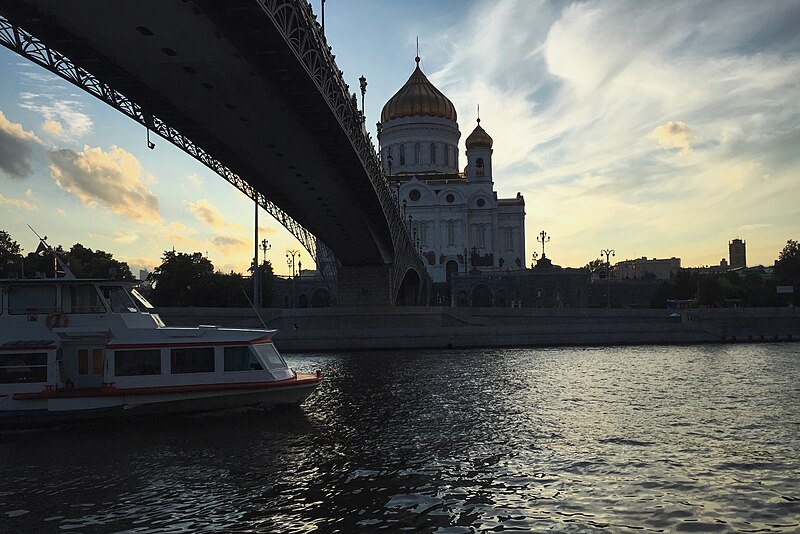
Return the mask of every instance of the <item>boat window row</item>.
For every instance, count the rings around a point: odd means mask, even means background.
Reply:
[[[32,284],[30,285],[16,285],[8,287],[8,305],[9,313],[18,315],[44,313],[52,313],[58,311],[71,314],[82,314],[105,313],[108,309],[117,313],[126,313],[149,312],[153,307],[135,290],[130,293],[125,287],[117,285],[65,284],[61,286],[60,304],[56,285]]]
[[[162,374],[162,366],[161,349],[137,349],[115,350],[114,354],[115,376],[131,376],[158,375]],[[192,347],[188,348],[170,348],[170,372],[174,374],[195,373],[215,373],[214,347]],[[263,367],[249,346],[225,346],[223,350],[223,356],[222,363],[224,372],[263,370]],[[286,364],[274,348],[270,345],[256,345],[256,349],[261,354],[270,354],[265,360],[270,368],[285,368]]]
[[[35,382],[46,382],[47,378],[47,352],[32,352],[29,353],[0,354],[0,384],[9,384]]]

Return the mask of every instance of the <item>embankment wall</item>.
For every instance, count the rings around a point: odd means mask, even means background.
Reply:
[[[486,308],[414,307],[375,307],[364,308],[260,309],[258,317],[253,309],[231,308],[161,308],[157,310],[167,325],[186,326],[209,324],[232,327],[261,328],[262,324],[278,330],[273,340],[280,351],[299,352],[390,349],[629,344],[671,344],[788,341],[800,341],[800,308],[699,309],[676,312],[672,310]]]

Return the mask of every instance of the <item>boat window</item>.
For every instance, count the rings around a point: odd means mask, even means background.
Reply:
[[[224,349],[224,372],[235,371],[258,370],[264,370],[256,355],[252,352],[248,346],[226,346]]]
[[[136,313],[138,311],[130,296],[123,286],[99,286],[104,297],[108,302],[113,312],[122,313]]]
[[[114,352],[115,364],[115,376],[123,376],[157,375],[161,374],[161,351],[158,349],[139,349],[135,350],[118,350]]]
[[[56,304],[56,287],[53,285],[17,285],[9,287],[8,293],[9,313],[14,314],[24,314],[49,313],[57,311]]]
[[[171,349],[171,370],[172,374],[187,373],[214,372],[214,351],[213,347],[192,347],[190,348],[175,348]]]
[[[268,369],[287,368],[288,366],[281,356],[277,351],[272,344],[260,344],[252,346],[266,364]]]
[[[90,349],[78,349],[78,375],[103,375],[104,353],[103,349],[97,348],[93,348],[90,354]]]
[[[104,313],[106,309],[101,300],[95,286],[88,284],[83,284],[79,285],[67,285],[62,287],[62,312],[78,314],[99,313]]]
[[[37,382],[46,382],[47,378],[47,352],[29,353],[0,354],[0,383],[7,384]]]
[[[134,298],[134,302],[141,311],[146,312],[152,311],[154,308],[152,304],[140,293],[136,289],[132,289],[131,292]]]

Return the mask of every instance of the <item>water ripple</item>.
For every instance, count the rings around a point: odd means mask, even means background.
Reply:
[[[46,432],[0,433],[0,509],[4,529],[15,532],[121,532],[130,533],[203,532],[366,532],[408,530],[439,533],[482,532],[795,532],[800,530],[800,432],[800,347],[794,344],[728,346],[525,349],[287,356],[300,371],[321,368],[328,378],[303,407],[293,410],[244,410],[199,416],[56,428]]]

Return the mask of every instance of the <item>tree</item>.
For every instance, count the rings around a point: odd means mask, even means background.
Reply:
[[[778,285],[789,285],[794,287],[794,291],[792,300],[794,304],[800,304],[800,243],[795,240],[788,240],[786,245],[780,253],[779,257],[774,266],[774,275]]]
[[[202,300],[205,304],[203,295],[206,285],[210,283],[214,270],[213,264],[198,251],[191,254],[177,252],[173,251],[164,251],[161,264],[148,276],[148,280],[152,282],[152,288],[151,296],[153,304],[157,306],[199,306]]]
[[[775,262],[774,271],[775,276],[779,281],[788,285],[800,286],[800,243],[795,240],[788,240],[786,245],[780,253],[777,261]]]
[[[133,276],[127,263],[114,260],[112,254],[100,250],[94,251],[77,242],[70,250],[63,255],[65,260],[69,266],[74,275],[79,278],[106,278],[113,277],[124,280],[133,280]]]
[[[22,249],[20,245],[12,239],[10,234],[4,230],[0,230],[0,277],[7,277],[12,272],[19,273],[22,263],[23,256],[21,255]]]

